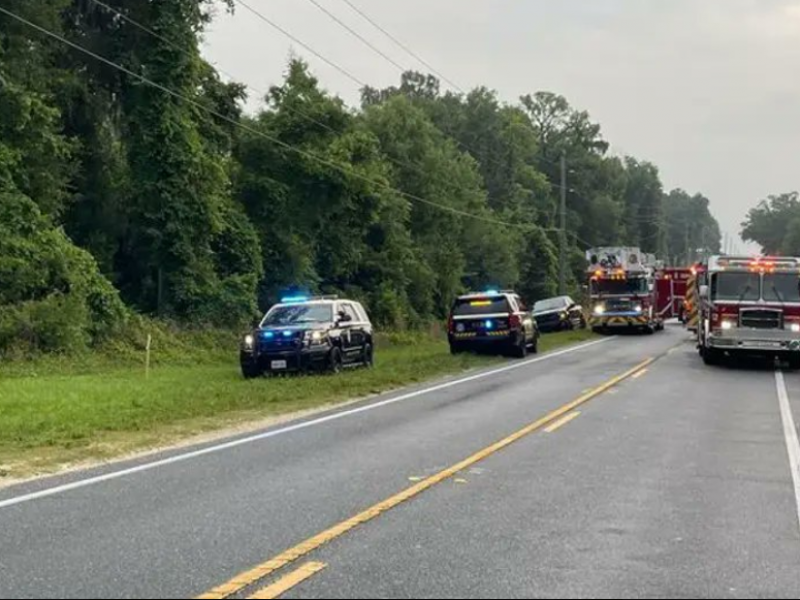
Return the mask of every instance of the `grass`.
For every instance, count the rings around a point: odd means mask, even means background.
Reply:
[[[375,369],[350,370],[339,376],[297,376],[246,381],[239,375],[235,337],[198,333],[189,335],[162,337],[163,346],[155,345],[154,363],[149,380],[145,380],[141,353],[129,347],[105,350],[75,357],[43,357],[36,360],[10,362],[0,366],[0,482],[50,472],[71,464],[108,459],[150,448],[161,447],[200,434],[351,400],[440,376],[498,362],[499,358],[467,355],[450,356],[445,342],[428,336],[384,335],[378,346]],[[544,336],[541,347],[544,351],[591,338],[591,334],[581,331]]]

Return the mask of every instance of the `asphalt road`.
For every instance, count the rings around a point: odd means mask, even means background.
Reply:
[[[247,597],[277,581],[288,598],[567,597],[800,598],[800,531],[797,494],[788,448],[792,448],[791,413],[800,416],[800,375],[786,373],[787,402],[781,411],[775,369],[767,365],[712,369],[702,365],[683,331],[673,326],[661,335],[613,338],[591,346],[436,385],[387,396],[246,438],[159,457],[0,491],[0,598],[194,597],[215,590],[209,597]],[[632,375],[608,390],[599,387],[627,371]],[[267,578],[239,575],[258,565]],[[553,413],[578,398],[587,402]],[[446,470],[469,458],[455,473]],[[538,426],[521,430],[548,415]]]

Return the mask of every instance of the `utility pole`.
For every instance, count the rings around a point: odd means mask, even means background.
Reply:
[[[562,150],[561,161],[561,194],[560,211],[559,276],[559,295],[566,295],[567,244],[566,219],[567,180],[566,152]]]

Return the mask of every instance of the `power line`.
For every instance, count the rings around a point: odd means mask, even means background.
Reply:
[[[396,45],[438,77],[463,94],[466,93],[460,86],[449,79],[433,67],[418,54],[383,27],[361,9],[349,0],[341,0],[374,27],[382,33]]]
[[[529,229],[530,226],[515,224],[473,214],[462,210],[437,203],[397,189],[386,183],[369,178],[343,166],[315,154],[292,145],[212,109],[198,101],[184,95],[156,82],[88,49],[17,14],[0,6],[0,12],[68,46],[132,77],[171,96],[182,100],[216,117],[232,124],[290,151],[368,183],[396,193],[407,199],[437,208],[461,216],[508,227]]]
[[[131,25],[147,33],[169,45],[172,48],[188,56],[193,56],[190,51],[125,14],[121,11],[107,4],[101,0],[89,0],[121,18]],[[295,107],[281,106],[280,109],[292,114],[297,115],[311,123],[320,127],[333,134],[338,135],[341,133],[331,126],[319,120],[305,112]],[[385,158],[397,166],[415,171],[417,167],[406,162],[385,154]],[[243,84],[249,89],[260,94],[264,99],[268,96],[267,92],[249,84]],[[233,80],[237,82],[239,78],[235,75],[215,65],[215,68],[221,73]]]
[[[304,42],[251,6],[243,0],[234,0],[240,5],[258,18],[296,43],[330,66],[338,71],[363,88],[367,86],[367,84],[339,65],[326,57],[322,54]]]
[[[373,44],[356,31],[332,12],[323,6],[316,0],[307,0],[347,31],[353,36],[358,39],[394,66],[403,73],[407,70],[404,67]]]

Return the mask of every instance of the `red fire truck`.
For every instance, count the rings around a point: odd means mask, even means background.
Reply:
[[[660,269],[656,274],[657,298],[657,312],[662,319],[679,318],[682,323],[686,321],[687,288],[692,275],[692,268],[669,267]]]
[[[628,247],[604,247],[590,250],[586,253],[590,263],[588,271],[591,316],[589,322],[593,330],[600,332],[609,332],[617,330],[637,330],[650,333],[664,329],[664,320],[658,313],[657,291],[655,283],[655,256],[643,254],[638,248]]]
[[[737,355],[757,355],[788,360],[792,368],[800,368],[800,258],[776,257],[757,258],[725,256],[714,256],[709,259],[700,287],[700,322],[698,328],[698,345],[700,353],[706,363],[712,365]]]

